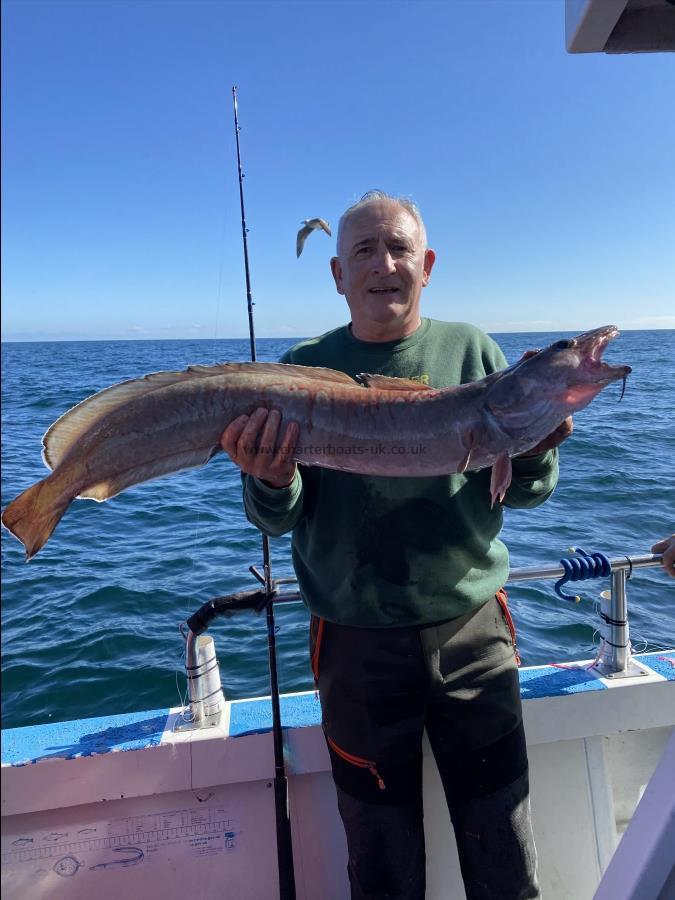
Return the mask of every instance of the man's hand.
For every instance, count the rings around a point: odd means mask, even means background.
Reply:
[[[554,431],[527,452],[520,454],[513,458],[528,458],[542,453],[558,446],[570,436],[573,432],[573,420],[571,416],[565,419]]]
[[[246,473],[254,476],[272,487],[283,488],[293,481],[297,467],[293,457],[299,433],[298,423],[292,422],[287,424],[280,442],[277,447],[282,415],[276,410],[268,410],[262,407],[257,409],[249,416],[243,415],[231,422],[221,436],[221,445],[233,461]]]
[[[675,578],[675,533],[668,538],[665,538],[652,546],[651,553],[663,553],[662,564],[665,571],[670,577]]]

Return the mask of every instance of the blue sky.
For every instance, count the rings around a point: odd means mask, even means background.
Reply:
[[[342,209],[373,187],[411,196],[420,205],[438,260],[423,302],[427,315],[472,322],[492,332],[582,329],[612,322],[624,328],[675,327],[675,184],[672,166],[675,126],[672,110],[674,55],[567,55],[565,48],[563,0],[457,0],[453,2],[165,2],[161,0],[3,0],[3,253],[2,332],[4,340],[240,337],[247,329],[231,88],[238,85],[256,327],[260,336],[318,334],[347,320],[345,302],[335,292],[328,266],[335,243],[321,233],[312,236],[298,261],[293,246],[301,219],[320,215],[336,226]]]

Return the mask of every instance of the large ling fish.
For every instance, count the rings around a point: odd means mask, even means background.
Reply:
[[[66,413],[48,430],[43,441],[43,459],[53,473],[21,493],[4,511],[1,522],[24,544],[28,559],[42,547],[75,497],[104,501],[135,484],[208,462],[221,449],[219,439],[228,422],[261,406],[281,411],[283,419],[300,423],[295,459],[300,463],[371,475],[394,476],[432,476],[492,466],[491,500],[502,499],[511,479],[510,457],[533,448],[572,413],[585,407],[606,385],[631,373],[628,366],[610,366],[600,359],[605,345],[619,333],[614,326],[608,326],[561,341],[479,381],[445,389],[432,389],[412,381],[375,375],[350,376],[333,370],[272,363],[240,363],[190,367],[186,371],[157,373],[115,385],[90,397]]]

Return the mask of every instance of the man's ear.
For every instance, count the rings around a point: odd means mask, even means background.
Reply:
[[[431,277],[431,273],[436,257],[435,252],[431,249],[426,249],[424,257],[424,263],[423,286],[426,287],[429,282]]]
[[[339,257],[332,257],[330,263],[331,271],[336,285],[336,289],[339,294],[344,295],[344,291],[342,275],[342,269]]]

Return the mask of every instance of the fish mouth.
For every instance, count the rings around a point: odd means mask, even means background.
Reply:
[[[566,398],[569,403],[584,401],[596,395],[605,386],[620,378],[623,382],[620,400],[624,396],[627,377],[633,369],[626,365],[611,365],[602,360],[602,354],[609,343],[621,333],[615,325],[609,325],[582,334],[570,341],[570,348],[577,352],[580,360],[578,373],[581,377],[580,381],[569,389]]]
[[[606,346],[619,335],[619,329],[614,325],[608,325],[579,335],[573,342],[574,348],[579,354],[583,371],[595,380],[602,380],[604,384],[625,377],[632,371],[631,367],[626,365],[610,365],[601,358]]]

